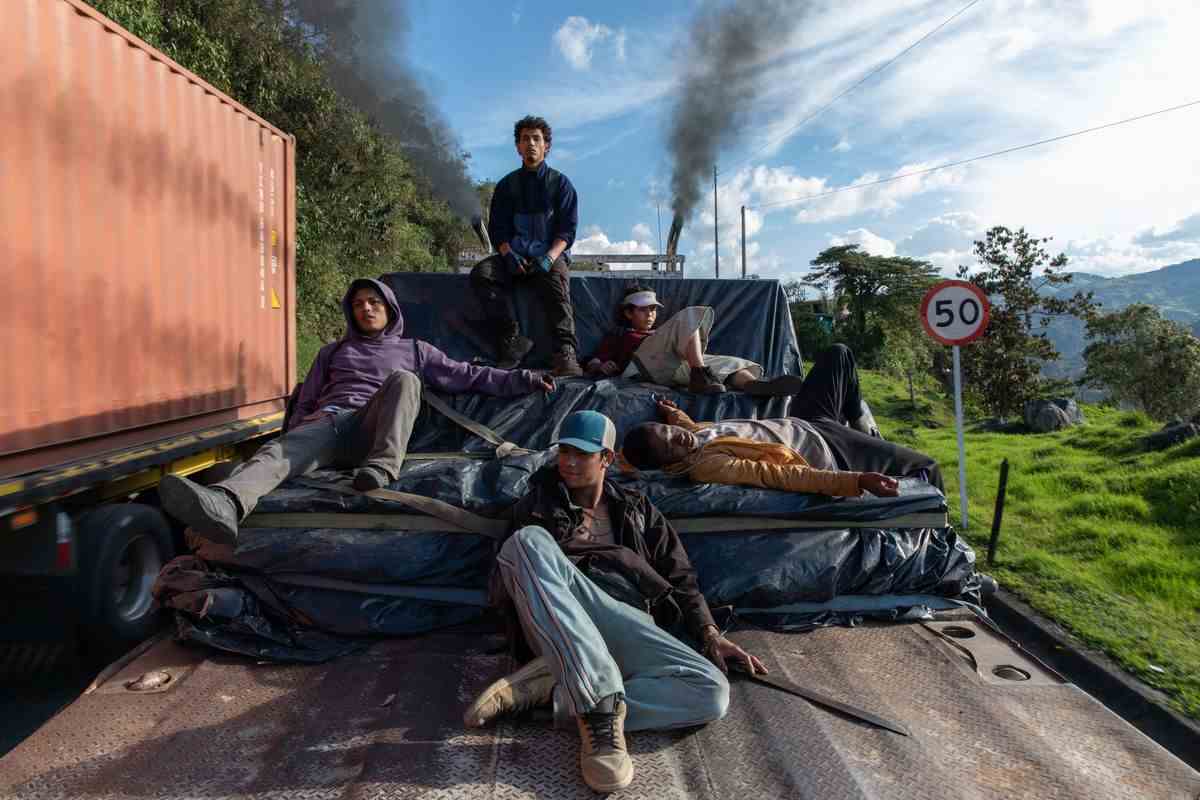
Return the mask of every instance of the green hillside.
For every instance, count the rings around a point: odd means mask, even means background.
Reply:
[[[1092,292],[1105,313],[1112,312],[1137,302],[1155,306],[1164,318],[1180,322],[1200,336],[1200,259],[1194,259],[1147,272],[1111,278],[1085,273],[1072,273],[1073,281],[1063,286],[1043,289],[1047,293],[1065,297],[1079,291]],[[1046,369],[1050,375],[1076,377],[1083,371],[1082,351],[1087,345],[1085,323],[1071,316],[1053,320],[1047,330],[1047,335],[1061,355],[1059,361]]]
[[[1087,425],[1051,434],[982,432],[967,424],[966,438],[969,529],[963,532],[979,554],[980,569],[995,576],[1003,585],[1147,682],[1167,693],[1180,711],[1200,720],[1200,438],[1157,453],[1140,452],[1134,439],[1159,428],[1144,415],[1084,404]],[[951,402],[938,395],[932,385],[923,388],[915,415],[909,404],[907,387],[879,373],[863,373],[864,392],[886,437],[935,456],[943,465],[952,520],[960,522],[957,451]],[[1002,458],[1010,462],[1008,494],[996,566],[989,568],[984,563]]]

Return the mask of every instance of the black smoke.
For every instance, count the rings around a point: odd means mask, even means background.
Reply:
[[[724,6],[710,0],[701,8],[682,47],[685,60],[682,91],[671,117],[667,140],[672,162],[673,228],[682,227],[696,209],[721,147],[728,142],[756,98],[760,88],[763,63],[770,52],[786,43],[811,6],[811,0],[735,0]]]
[[[429,180],[435,193],[444,198],[454,211],[467,219],[479,213],[480,205],[460,144],[418,80],[405,49],[411,29],[406,0],[292,0],[287,7],[294,20],[312,31],[325,56],[326,69],[334,88],[370,117],[382,131],[397,140],[406,158]]]

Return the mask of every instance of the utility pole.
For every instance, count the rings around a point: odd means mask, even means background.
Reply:
[[[742,277],[744,280],[747,276],[746,243],[746,208],[743,204],[741,207],[741,245],[742,267]]]
[[[715,277],[719,280],[719,241],[718,237],[719,223],[717,193],[717,169],[714,163],[713,170],[714,208],[714,251]]]

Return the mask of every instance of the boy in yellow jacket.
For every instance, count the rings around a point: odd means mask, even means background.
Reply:
[[[696,423],[670,400],[659,400],[658,407],[663,423],[645,423],[631,430],[624,440],[623,453],[625,460],[638,469],[662,469],[669,474],[686,474],[695,482],[729,484],[835,496],[859,496],[864,490],[878,496],[898,496],[898,480],[878,472],[862,472],[839,468],[828,445],[812,424],[800,419],[732,420],[716,423]],[[879,439],[871,440],[889,448],[904,450]]]

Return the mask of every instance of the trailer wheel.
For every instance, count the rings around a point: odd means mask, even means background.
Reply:
[[[121,503],[98,508],[87,516],[80,526],[83,541],[90,555],[85,575],[87,596],[85,634],[87,641],[107,656],[119,654],[151,635],[163,621],[150,590],[161,569],[175,554],[171,529],[161,512],[152,507],[134,503]]]

